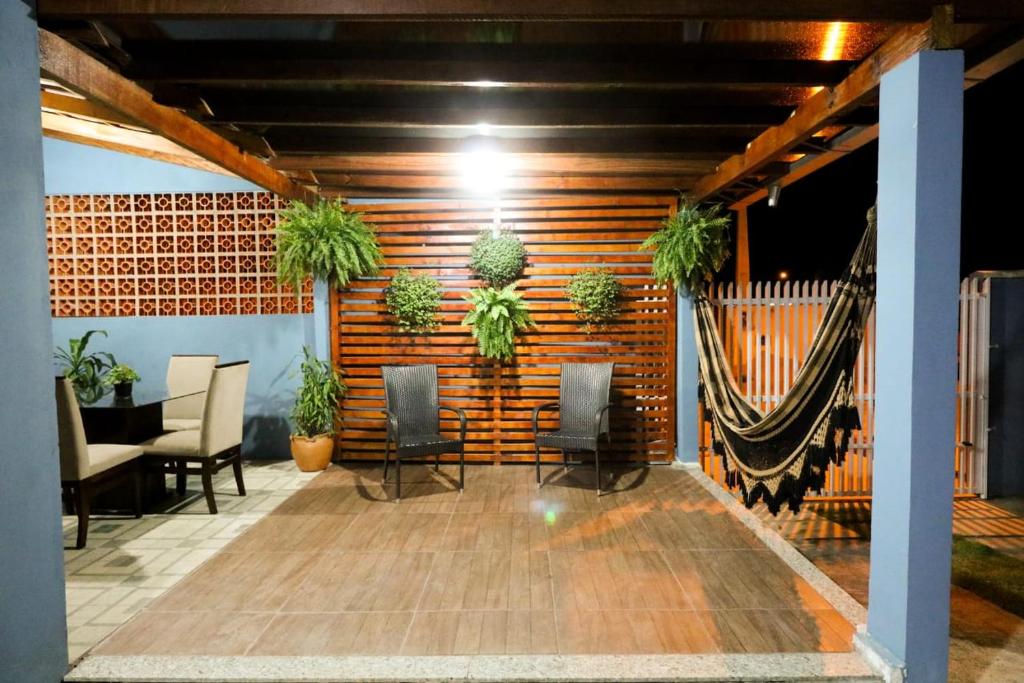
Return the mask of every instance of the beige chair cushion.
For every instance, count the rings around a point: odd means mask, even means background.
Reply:
[[[208,389],[213,370],[218,361],[218,355],[174,355],[169,359],[166,382],[169,392],[176,394],[199,391],[204,392]],[[168,401],[163,404],[163,418],[178,419],[201,420],[206,398],[205,392]]]
[[[142,450],[147,454],[190,456],[200,456],[200,432],[196,430],[181,430],[167,433],[150,439],[139,444]]]
[[[89,470],[85,477],[92,476],[139,457],[143,454],[143,449],[137,446],[118,444],[89,444],[87,448],[89,459]]]
[[[163,420],[163,431],[170,431],[197,430],[201,428],[201,419],[190,419],[172,418]]]

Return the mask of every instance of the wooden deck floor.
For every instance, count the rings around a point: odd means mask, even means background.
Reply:
[[[388,501],[379,483],[380,467],[334,465],[101,643],[93,652],[102,655],[296,655],[627,654],[850,652],[853,629],[815,590],[774,555],[685,472],[664,466],[623,472],[616,478],[616,492],[596,497],[591,471],[544,468],[549,482],[538,492],[529,467],[468,467],[464,494],[453,490],[450,465],[436,474],[426,467],[403,467],[404,497],[400,504]]]

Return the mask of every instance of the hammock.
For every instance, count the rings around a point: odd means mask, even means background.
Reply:
[[[695,321],[700,370],[700,387],[712,427],[713,450],[723,457],[729,486],[739,485],[746,505],[751,508],[762,497],[772,514],[776,514],[785,502],[792,511],[797,511],[808,489],[821,490],[829,464],[841,464],[847,450],[850,431],[860,428],[859,416],[853,401],[853,373],[867,318],[874,302],[876,237],[875,208],[868,211],[867,228],[849,266],[829,302],[804,364],[788,392],[777,406],[764,416],[744,399],[730,371],[717,328],[712,303],[702,297],[695,301]]]

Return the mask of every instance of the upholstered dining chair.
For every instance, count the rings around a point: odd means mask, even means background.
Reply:
[[[239,495],[246,495],[242,472],[241,453],[246,389],[250,363],[246,360],[214,366],[199,429],[171,431],[150,439],[140,444],[147,460],[158,461],[162,467],[177,474],[178,493],[184,493],[185,477],[189,474],[201,474],[203,489],[210,513],[217,514],[212,481],[213,474],[228,466],[233,468]]]
[[[90,508],[94,494],[131,480],[134,492],[134,511],[136,517],[142,517],[141,498],[141,471],[139,459],[143,452],[138,446],[119,444],[88,444],[78,402],[71,383],[66,377],[56,377],[56,396],[62,495],[72,508],[78,519],[76,549],[84,548],[87,540]]]
[[[391,444],[395,444],[396,474],[396,500],[401,500],[401,464],[403,458],[414,458],[433,455],[435,472],[438,468],[440,455],[444,453],[459,453],[459,491],[464,489],[464,454],[467,423],[465,413],[460,408],[440,406],[436,365],[413,365],[409,366],[382,366],[385,393],[387,425],[386,434],[385,463],[383,481],[387,482]],[[457,439],[447,437],[441,434],[440,411],[446,411],[456,414],[460,423],[460,433]]]
[[[568,451],[588,451],[594,454],[597,495],[602,495],[599,448],[602,435],[611,443],[609,426],[610,392],[614,363],[562,363],[560,369],[559,401],[545,403],[534,408],[532,416],[536,461],[536,479],[538,487],[542,485],[540,448],[561,449],[563,458],[563,467],[568,470]],[[559,427],[554,431],[541,433],[539,423],[541,412],[557,410],[559,415]]]
[[[174,354],[169,359],[166,376],[166,384],[169,392],[173,395],[200,391],[201,393],[170,400],[163,403],[163,430],[170,431],[200,428],[206,396],[213,370],[219,359],[218,355],[188,355]]]

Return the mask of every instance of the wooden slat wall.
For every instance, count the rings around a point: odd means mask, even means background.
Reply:
[[[469,420],[467,460],[523,461],[534,458],[530,420],[533,406],[557,398],[559,362],[615,362],[612,455],[638,461],[664,461],[673,458],[675,426],[675,296],[670,289],[656,286],[650,274],[650,254],[637,251],[640,244],[675,208],[675,197],[614,197],[504,200],[497,211],[494,202],[473,201],[359,206],[377,228],[387,265],[378,278],[362,279],[333,297],[331,316],[333,357],[344,372],[350,391],[343,403],[339,453],[349,459],[383,458],[384,442],[382,364],[438,363],[442,404],[464,408]],[[513,230],[525,243],[530,261],[519,286],[528,301],[538,328],[518,338],[516,359],[503,367],[478,355],[469,329],[459,325],[469,306],[463,298],[470,288],[483,286],[468,268],[470,246],[481,229],[490,229],[496,219]],[[430,335],[401,335],[384,308],[383,289],[400,266],[437,276],[444,288],[441,328]],[[607,329],[587,335],[580,327],[563,293],[570,277],[583,267],[608,266],[626,285],[621,319]],[[456,430],[455,420],[443,422],[442,429]],[[554,429],[554,421],[542,425]]]

